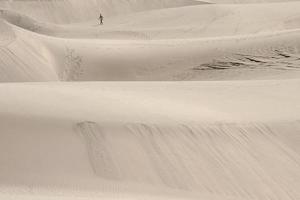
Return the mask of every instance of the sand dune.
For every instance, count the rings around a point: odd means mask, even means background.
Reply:
[[[36,58],[29,55],[21,55],[10,47],[14,45],[21,49],[24,45],[17,42],[7,47],[7,51],[12,51],[14,55],[9,58],[15,66],[7,65],[9,70],[3,69],[4,73],[2,81],[31,81],[54,80],[81,81],[104,80],[205,80],[262,79],[295,78],[299,73],[299,19],[300,15],[297,2],[284,4],[237,5],[204,5],[145,12],[128,15],[126,19],[119,17],[108,19],[108,26],[96,27],[90,24],[77,24],[70,26],[62,26],[40,22],[15,12],[3,10],[1,15],[12,27],[17,38],[24,41],[23,37],[32,50],[26,51],[38,54]],[[22,71],[23,66],[31,66],[30,76]],[[155,24],[156,16],[161,16],[161,20]],[[36,53],[36,49],[42,47],[43,51]],[[10,76],[11,70],[19,76]],[[250,14],[256,12],[255,18]],[[46,69],[48,76],[43,74]]]
[[[299,138],[300,128],[300,1],[254,0],[219,0],[203,1],[181,0],[38,0],[0,0],[0,164],[0,199],[23,200],[31,199],[52,200],[130,199],[217,200],[298,200],[300,196],[300,142]],[[105,16],[103,25],[99,25],[97,19],[100,11]]]
[[[269,198],[298,199],[299,155],[299,145],[298,134],[300,129],[299,122],[299,80],[289,81],[259,81],[183,83],[133,83],[51,83],[3,84],[0,88],[0,124],[3,131],[0,135],[0,169],[1,185],[5,184],[9,188],[0,187],[3,194],[11,194],[11,187],[15,187],[16,194],[30,195],[71,197],[73,193],[88,199],[89,195],[113,196],[138,198],[139,194],[155,198],[161,195],[172,199],[177,198],[206,199],[262,199]],[[85,121],[91,121],[96,123],[81,123]]]
[[[103,126],[90,122],[84,122],[77,125],[86,142],[91,164],[96,175],[106,179],[138,182],[165,186],[177,189],[224,196],[234,196],[243,199],[272,199],[276,198],[287,199],[295,199],[300,196],[295,179],[300,179],[298,169],[300,162],[299,152],[293,152],[290,148],[280,141],[280,135],[286,133],[275,133],[270,126],[263,124],[240,124],[188,125],[184,124],[172,126],[165,126],[154,124],[129,124],[119,127],[114,125],[110,127]],[[262,178],[265,182],[261,182]]]
[[[210,0],[207,2],[216,3],[239,3],[237,4],[246,3],[266,3],[287,2],[300,1],[298,0]]]
[[[203,5],[166,9],[135,13],[124,16],[109,17],[105,22],[105,26],[97,26],[98,22],[96,16],[90,24],[76,24],[68,26],[62,26],[46,23],[38,19],[29,17],[20,13],[8,10],[2,10],[1,13],[2,18],[15,25],[34,32],[56,37],[77,38],[121,39],[167,39],[190,38],[226,36],[245,35],[263,33],[269,33],[300,28],[300,12],[297,8],[300,2],[289,3],[265,4],[235,5]],[[160,21],[156,20],[159,15]],[[134,34],[131,38],[129,33]]]
[[[83,1],[79,0],[48,0],[44,1],[34,0],[2,0],[0,3],[0,7],[6,8],[12,10],[28,15],[38,20],[57,23],[71,23],[90,20],[98,17],[100,11],[107,17],[141,11],[147,10],[167,8],[170,7],[180,7],[184,6],[201,4],[206,3],[205,1],[183,0],[153,0],[149,1],[145,0],[134,0],[118,1],[94,0],[87,0]]]
[[[46,49],[43,44],[34,39],[35,38],[30,36],[28,37],[24,36],[20,37],[17,35],[15,31],[6,21],[0,20],[0,28],[1,32],[0,39],[0,67],[1,71],[0,78],[1,82],[8,82],[15,81],[19,82],[24,81],[41,81],[58,80],[56,72],[54,70],[53,65],[49,61],[49,57],[50,53]]]

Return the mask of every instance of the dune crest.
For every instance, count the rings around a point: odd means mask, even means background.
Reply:
[[[0,200],[144,200],[300,200],[300,5],[300,1],[267,0],[32,0],[0,0]]]
[[[108,17],[148,10],[168,8],[171,7],[177,7],[202,4],[207,2],[189,0],[128,0],[124,1],[120,0],[109,1],[103,0],[58,0],[41,0],[43,1],[35,0],[24,1],[16,0],[2,0],[0,3],[0,7],[12,10],[17,11],[30,16],[40,21],[44,21],[56,23],[69,23],[80,22],[89,20],[93,19],[97,19],[100,11],[106,16]]]
[[[104,27],[93,24],[77,24],[65,26],[38,21],[20,13],[9,10],[1,10],[1,16],[11,28],[10,35],[18,39],[11,42],[19,51],[24,48],[24,40],[27,46],[32,47],[22,55],[9,47],[12,54],[9,58],[14,65],[3,69],[5,76],[0,81],[41,81],[46,80],[59,81],[111,81],[115,80],[128,81],[144,80],[157,81],[207,80],[262,79],[295,78],[300,73],[298,65],[299,51],[299,30],[300,25],[297,21],[300,14],[298,1],[289,3],[241,5],[201,5],[136,13],[126,16],[126,18],[118,17],[106,20]],[[21,69],[29,65],[32,70],[29,75],[24,73]],[[13,68],[19,75],[12,78],[9,74]],[[28,51],[38,55],[34,57],[27,55]],[[161,20],[156,23],[156,16],[161,16]],[[47,69],[47,73],[43,74],[40,69]],[[32,60],[35,64],[27,63]],[[135,59],[131,59],[134,52]],[[243,24],[238,19],[243,19]],[[7,29],[7,25],[1,25]],[[119,42],[122,45],[116,46]],[[252,15],[255,11],[256,15]]]
[[[245,199],[263,199],[270,198],[295,199],[299,195],[293,179],[298,179],[300,175],[297,169],[300,163],[299,152],[294,152],[280,140],[279,134],[285,134],[275,132],[268,125],[262,124],[210,124],[189,125],[185,124],[172,126],[141,124],[131,124],[120,126],[104,127],[92,122],[84,122],[77,125],[85,140],[93,168],[96,174],[101,177],[116,180],[144,182],[155,185],[163,185],[173,188],[204,193],[211,193],[215,195],[233,196]],[[266,180],[263,184],[260,179]]]

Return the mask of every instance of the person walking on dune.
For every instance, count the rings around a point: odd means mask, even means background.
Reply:
[[[99,21],[100,19],[100,25],[103,25],[103,20],[104,18],[100,12]]]

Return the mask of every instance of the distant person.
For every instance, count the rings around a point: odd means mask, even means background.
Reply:
[[[100,19],[100,25],[103,25],[103,20],[104,18],[100,12],[99,21]]]

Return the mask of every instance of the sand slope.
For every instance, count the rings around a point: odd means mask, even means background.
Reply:
[[[32,37],[18,37],[13,28],[3,20],[0,20],[0,28],[1,32],[0,39],[0,67],[1,71],[0,78],[1,82],[9,82],[14,81],[18,82],[25,81],[39,81],[58,80],[57,75],[53,68],[53,67],[47,58],[49,58],[49,53],[43,45]]]
[[[97,0],[84,0],[86,1],[78,0],[48,0],[44,1],[34,0],[2,0],[0,3],[0,7],[16,11],[30,16],[38,20],[43,21],[58,23],[67,23],[87,21],[87,20],[96,19],[99,17],[99,12],[103,13],[104,16],[108,17],[146,10],[159,9],[171,7],[178,7],[191,5],[202,4],[206,2],[187,0],[153,0],[149,1],[143,0],[125,0],[127,1],[119,0],[115,1]]]
[[[166,126],[154,124],[128,124],[124,126],[118,126],[104,127],[91,122],[77,124],[86,142],[91,164],[96,175],[106,179],[125,181],[144,182],[155,185],[162,185],[173,188],[223,196],[233,196],[248,199],[254,198],[263,199],[269,198],[292,199],[299,197],[298,188],[299,184],[297,180],[300,175],[298,168],[300,163],[299,152],[294,152],[279,139],[283,132],[277,133],[273,131],[271,127],[264,124],[253,124],[239,125],[233,124],[201,125],[190,125],[184,124],[172,126]]]
[[[26,41],[33,49],[37,47],[42,49],[38,54],[38,58],[12,51],[16,55],[11,57],[11,63],[19,63],[7,69],[15,69],[18,76],[11,78],[2,78],[2,81],[26,81],[49,80],[85,81],[98,80],[200,80],[265,79],[292,78],[298,77],[299,71],[299,26],[298,19],[300,15],[297,3],[280,4],[240,5],[205,5],[186,7],[139,13],[130,15],[125,18],[118,17],[107,20],[109,25],[101,27],[90,24],[79,24],[66,27],[39,22],[15,12],[7,11],[2,11],[2,17],[12,26],[15,37]],[[25,66],[19,60],[31,67],[30,76],[19,70]],[[17,45],[19,49],[23,49],[22,44],[16,42],[9,46]],[[155,24],[156,16],[161,16],[161,20]],[[11,72],[4,70],[4,75],[8,77]],[[48,77],[42,74],[46,69]],[[27,64],[29,60],[36,63]],[[254,19],[251,13],[256,13]]]
[[[92,0],[30,1],[0,1],[0,117],[0,199],[23,200],[31,199],[52,200],[130,199],[215,200],[296,200],[300,199],[300,139],[300,78],[300,2],[285,1],[274,3],[267,1],[251,4],[246,0],[241,4],[231,0],[229,4],[200,4],[186,0],[122,0],[114,1]],[[100,6],[106,23],[102,26],[96,24]]]
[[[0,137],[0,170],[1,184],[7,187],[0,187],[3,194],[11,194],[11,187],[15,187],[15,194],[26,195],[71,197],[73,190],[80,197],[103,195],[108,198],[127,197],[134,198],[143,195],[155,198],[161,195],[171,198],[211,199],[263,199],[267,198],[298,199],[299,177],[299,145],[298,134],[300,129],[299,122],[299,96],[297,92],[300,85],[298,80],[288,81],[273,81],[178,83],[72,83],[6,84],[0,86],[0,123],[2,130]],[[41,95],[44,100],[40,101]]]

